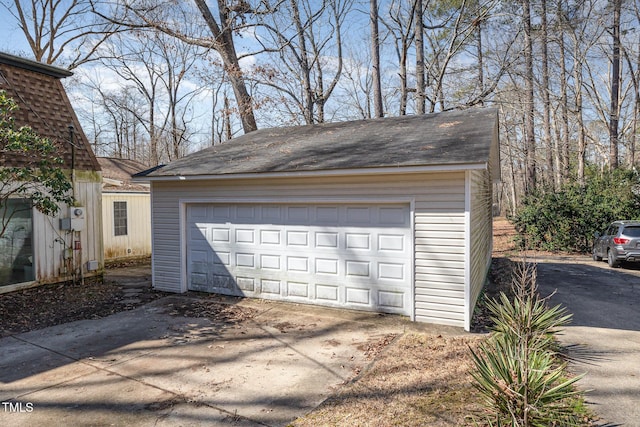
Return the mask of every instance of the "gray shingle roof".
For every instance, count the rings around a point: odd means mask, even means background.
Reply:
[[[220,145],[210,147],[177,160],[146,174],[149,178],[179,176],[217,175],[337,170],[371,168],[477,164],[489,162],[491,146],[497,131],[497,111],[491,107],[413,116],[407,116],[260,130],[239,137]]]

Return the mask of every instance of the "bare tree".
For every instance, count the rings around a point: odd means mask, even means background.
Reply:
[[[410,90],[408,82],[408,70],[407,72],[409,51],[414,37],[414,29],[415,9],[416,5],[414,1],[410,1],[408,9],[402,0],[392,0],[388,8],[388,18],[382,21],[394,42],[394,46],[399,67],[398,75],[400,80],[399,87],[399,115],[403,115],[407,114],[408,97]]]
[[[204,0],[194,0],[196,10],[191,9],[186,2],[151,3],[135,0],[120,0],[118,7],[108,14],[100,12],[100,16],[114,23],[130,29],[153,29],[180,40],[185,43],[207,49],[214,49],[218,54],[235,96],[244,132],[248,133],[257,129],[252,99],[247,88],[245,74],[240,65],[242,58],[253,54],[238,55],[236,49],[234,35],[255,26],[255,23],[248,23],[246,17],[269,12],[270,8],[267,1],[261,1],[258,7],[252,9],[246,1],[218,0],[214,3],[217,10],[217,19],[208,3]],[[203,34],[200,26],[194,24],[195,12],[203,19],[210,35]],[[258,10],[261,6],[265,10]]]
[[[154,31],[133,30],[116,36],[100,52],[102,66],[111,71],[111,76],[105,76],[104,68],[98,75],[92,87],[100,101],[100,106],[113,124],[115,131],[112,136],[116,144],[116,155],[130,157],[132,148],[136,150],[135,156],[145,152],[145,162],[154,165],[183,156],[186,152],[185,145],[192,133],[191,126],[193,119],[192,106],[196,96],[203,90],[200,85],[187,85],[189,79],[194,77],[194,64],[202,57],[202,50],[193,45],[186,45],[176,39]],[[104,84],[104,78],[116,79],[125,87],[125,91],[110,89],[114,84]],[[132,135],[136,140],[127,141],[128,135]],[[136,130],[132,134],[129,129]]]
[[[277,59],[260,68],[260,75],[256,76],[260,85],[268,86],[290,102],[280,107],[288,109],[293,115],[301,115],[304,123],[308,124],[324,122],[327,102],[334,92],[341,77],[343,68],[342,25],[349,13],[353,0],[325,0],[321,2],[292,0],[282,4],[277,14],[265,15],[261,21],[261,26],[269,32],[270,40],[262,42],[265,51],[273,52]]]
[[[43,0],[2,0],[0,3],[15,20],[26,39],[37,61],[52,64],[64,65],[71,70],[95,58],[96,51],[112,34],[118,31],[118,27],[112,23],[99,19],[97,15],[93,14],[90,0],[73,0],[65,1]]]

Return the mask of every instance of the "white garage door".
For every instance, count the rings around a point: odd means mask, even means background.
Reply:
[[[306,205],[192,204],[187,206],[187,269],[189,289],[231,295],[256,297],[411,315],[411,250],[410,212],[408,205]]]

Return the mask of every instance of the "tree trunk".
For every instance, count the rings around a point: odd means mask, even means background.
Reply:
[[[554,154],[553,143],[551,133],[550,105],[549,86],[548,44],[547,8],[547,0],[541,0],[541,34],[542,38],[541,42],[542,82],[543,121],[543,133],[544,143],[546,150],[546,155],[547,181],[551,186],[555,185],[554,174]]]
[[[564,34],[565,27],[564,20],[563,1],[559,0],[557,7],[557,19],[560,27],[558,33],[558,38],[560,61],[560,94],[561,98],[560,102],[561,114],[562,137],[561,142],[561,161],[562,167],[561,172],[562,184],[568,180],[570,173],[570,147],[569,130],[568,107],[568,97],[567,84],[568,74],[566,66],[566,56]]]
[[[423,5],[422,0],[415,0],[415,34],[416,66],[416,114],[425,114],[425,82],[424,59],[424,45],[423,22]]]
[[[384,117],[381,83],[380,58],[380,46],[378,24],[379,19],[378,14],[378,7],[377,0],[370,0],[370,16],[371,38],[372,70],[374,107],[375,117]]]
[[[476,46],[478,61],[477,60],[478,83],[479,93],[482,94],[484,93],[484,78],[483,61],[482,38],[482,21],[483,20],[479,19],[476,24]],[[480,98],[479,105],[484,106],[484,98]]]
[[[309,52],[307,51],[306,39],[298,7],[297,0],[290,0],[290,4],[293,14],[293,20],[296,27],[298,41],[300,50],[299,55],[299,65],[301,69],[304,98],[304,110],[303,115],[307,124],[314,124],[313,111],[314,100],[313,97],[313,91],[311,85],[311,68],[309,64],[308,57]]]
[[[609,163],[610,169],[615,169],[619,166],[618,155],[618,133],[619,111],[620,81],[620,17],[622,0],[613,0],[613,26],[612,30],[613,40],[612,70],[611,77],[611,94],[610,117],[609,128],[610,144]]]
[[[582,82],[582,63],[580,55],[578,40],[574,40],[574,67],[573,67],[575,94],[575,105],[578,130],[578,164],[577,177],[580,185],[585,185],[585,167],[586,139],[583,115]]]
[[[525,194],[528,194],[535,190],[536,184],[536,144],[534,130],[534,82],[531,29],[531,8],[529,0],[522,0],[523,12],[524,39],[525,43],[524,49],[525,63],[525,144]]]
[[[233,39],[233,34],[229,19],[226,15],[226,9],[224,0],[218,0],[218,6],[221,18],[222,28],[216,22],[205,0],[194,0],[213,35],[217,42],[215,48],[220,55],[223,62],[226,73],[229,78],[238,106],[244,132],[247,133],[257,130],[257,126],[254,114],[252,102],[251,98],[247,90],[245,79],[240,67]]]

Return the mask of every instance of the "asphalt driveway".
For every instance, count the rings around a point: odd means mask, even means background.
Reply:
[[[314,408],[338,386],[351,378],[368,364],[367,350],[391,334],[401,334],[410,323],[406,318],[246,299],[237,302],[216,319],[192,316],[208,308],[201,300],[182,296],[169,296],[131,311],[123,312],[101,319],[80,321],[4,338],[0,342],[0,426],[78,425],[284,425]]]
[[[563,304],[573,315],[573,321],[560,338],[562,343],[570,348],[570,355],[576,359],[570,366],[575,373],[586,372],[586,376],[578,383],[581,388],[591,390],[585,397],[593,409],[602,419],[604,425],[640,426],[640,265],[630,265],[625,268],[610,269],[604,262],[596,262],[587,257],[558,257],[538,258],[538,283],[542,296],[555,293],[551,298],[551,304]]]

